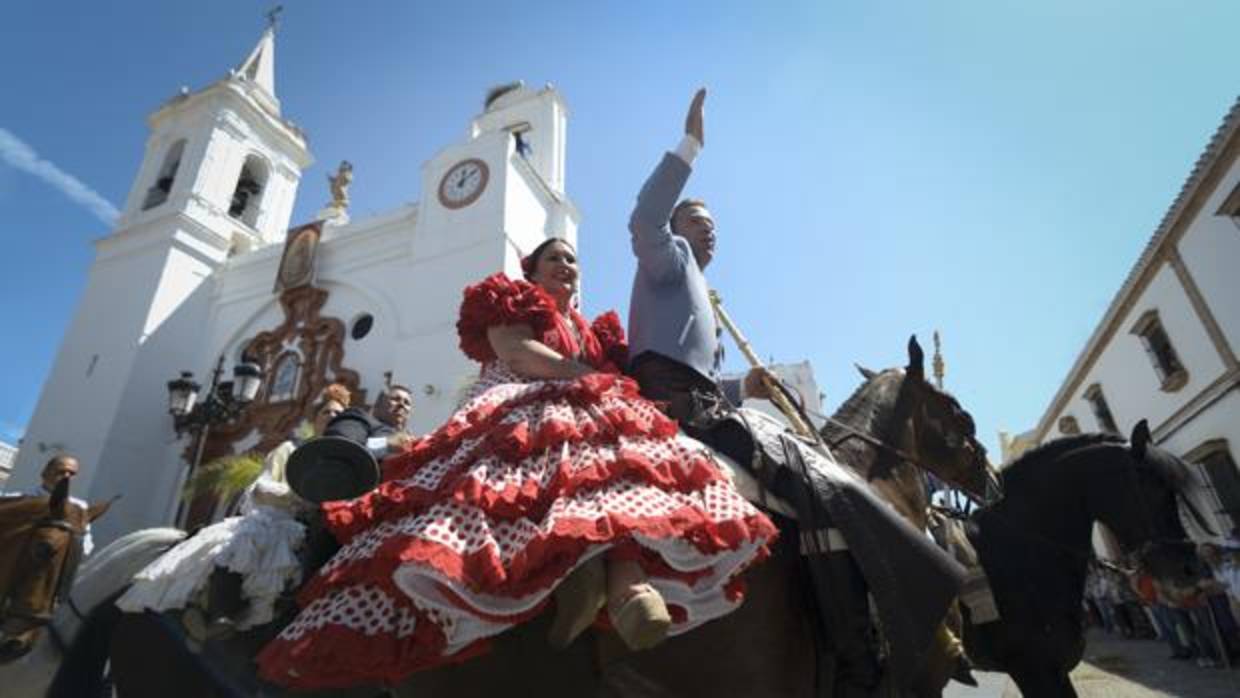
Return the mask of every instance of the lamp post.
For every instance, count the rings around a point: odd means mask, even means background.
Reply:
[[[233,380],[222,382],[224,358],[221,354],[213,371],[210,385],[203,399],[198,399],[202,386],[194,380],[192,372],[182,371],[179,377],[168,382],[169,411],[173,418],[175,431],[178,437],[190,432],[195,438],[194,455],[182,482],[188,482],[200,464],[211,427],[236,418],[255,398],[262,381],[262,370],[257,364],[249,362],[238,363],[233,369]],[[180,527],[187,512],[185,499],[180,499],[174,523]]]

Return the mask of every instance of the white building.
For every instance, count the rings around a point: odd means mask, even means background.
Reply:
[[[1126,436],[1140,419],[1147,419],[1156,443],[1196,464],[1200,498],[1214,520],[1215,531],[1225,534],[1240,525],[1240,372],[1236,351],[1240,341],[1240,101],[1236,103],[1206,149],[1036,427],[1036,442],[1082,431],[1116,431]]]
[[[822,396],[815,377],[812,366],[807,360],[796,363],[786,364],[771,364],[767,367],[786,385],[794,389],[803,398],[803,405],[814,426],[820,429],[825,422],[822,413]],[[788,420],[773,403],[767,400],[757,400],[751,399],[744,402],[744,407],[761,411],[774,417],[787,424]],[[734,374],[727,374],[725,378],[743,378],[745,372]]]
[[[421,202],[350,224],[344,215],[320,226],[297,227],[286,236],[301,174],[313,162],[304,135],[281,114],[274,76],[274,34],[268,29],[250,55],[226,77],[198,91],[175,96],[149,116],[150,134],[143,159],[114,232],[98,241],[85,292],[61,344],[26,433],[26,443],[52,444],[79,457],[83,470],[74,482],[74,495],[93,500],[125,495],[96,526],[96,537],[104,542],[128,530],[170,522],[193,447],[188,437],[174,437],[166,382],[189,369],[205,384],[219,359],[227,372],[245,354],[265,366],[264,386],[241,420],[211,430],[203,458],[274,446],[304,417],[326,383],[343,381],[367,404],[381,391],[385,373],[414,389],[416,405],[410,428],[424,433],[449,415],[462,385],[478,368],[457,350],[456,315],[463,286],[499,269],[517,275],[521,255],[552,234],[575,241],[579,213],[565,194],[566,107],[557,90],[516,87],[490,95],[483,113],[462,120],[464,135],[421,166]],[[19,453],[9,488],[33,485],[46,454],[29,447]]]
[[[18,449],[16,446],[0,441],[0,490],[4,489],[4,487],[10,475],[17,457]]]

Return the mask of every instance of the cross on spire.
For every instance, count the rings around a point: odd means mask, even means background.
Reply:
[[[267,17],[269,30],[270,29],[274,31],[276,29],[278,22],[278,16],[284,9],[282,5],[277,5],[264,15]]]

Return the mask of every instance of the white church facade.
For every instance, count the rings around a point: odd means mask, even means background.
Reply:
[[[325,209],[323,220],[288,230],[301,175],[313,161],[303,134],[282,116],[275,89],[273,32],[268,30],[238,69],[200,91],[179,94],[152,113],[144,158],[114,231],[95,243],[96,253],[83,294],[35,408],[7,488],[32,487],[52,451],[70,452],[84,464],[73,493],[90,501],[124,495],[97,525],[96,538],[104,542],[132,529],[171,523],[194,446],[190,435],[176,437],[168,410],[168,381],[187,369],[205,386],[218,361],[226,372],[244,357],[261,364],[265,374],[257,399],[236,420],[211,428],[204,442],[203,463],[215,456],[271,447],[307,416],[324,385],[342,381],[368,404],[383,390],[386,373],[415,392],[411,431],[424,434],[447,417],[476,367],[458,351],[455,324],[461,289],[498,269],[517,276],[520,257],[549,235],[575,241],[579,214],[565,192],[566,105],[554,87],[534,90],[517,85],[489,96],[484,111],[468,121],[465,136],[422,165],[421,202],[351,223],[342,207]]]
[[[1238,100],[1202,154],[1181,191],[1072,367],[1031,436],[1034,443],[1079,432],[1112,431],[1127,436],[1139,420],[1147,419],[1155,442],[1193,464],[1196,498],[1209,517],[1215,534],[1224,536],[1240,525],[1240,361],[1236,356],[1240,346],[1240,104]]]

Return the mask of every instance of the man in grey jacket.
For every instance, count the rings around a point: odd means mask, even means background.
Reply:
[[[716,224],[703,200],[679,199],[690,174],[693,161],[704,144],[703,109],[706,92],[700,89],[693,98],[685,124],[685,136],[677,149],[665,155],[643,187],[630,220],[632,248],[638,261],[630,305],[629,334],[631,362],[628,370],[647,398],[664,403],[683,431],[733,458],[745,468],[754,464],[756,443],[743,421],[728,417],[744,398],[769,398],[773,376],[764,369],[752,369],[742,381],[719,381],[722,354],[720,331],[710,300],[704,270],[715,256]],[[806,566],[812,578],[820,627],[835,655],[834,696],[873,696],[879,689],[881,675],[868,603],[869,587],[854,556],[873,554],[844,547],[819,551]],[[756,474],[773,493],[794,505],[807,529],[835,530],[837,524],[814,478],[778,464]],[[945,558],[904,522],[867,519],[864,526],[895,532],[896,546],[910,539],[914,548],[925,547],[930,557]],[[867,490],[851,500],[869,502],[868,509],[882,518],[898,519]],[[884,593],[885,604],[890,608],[894,601]]]
[[[752,369],[743,381],[719,381],[722,352],[719,327],[710,301],[704,271],[715,255],[716,225],[704,201],[693,199],[677,202],[691,172],[691,165],[704,144],[703,106],[707,91],[700,89],[694,97],[685,122],[685,136],[675,151],[666,154],[641,191],[630,221],[633,251],[639,261],[631,295],[629,323],[630,372],[650,399],[668,402],[670,414],[688,426],[696,409],[691,400],[723,401],[738,406],[744,398],[769,398],[765,377],[771,375],[764,369]]]

